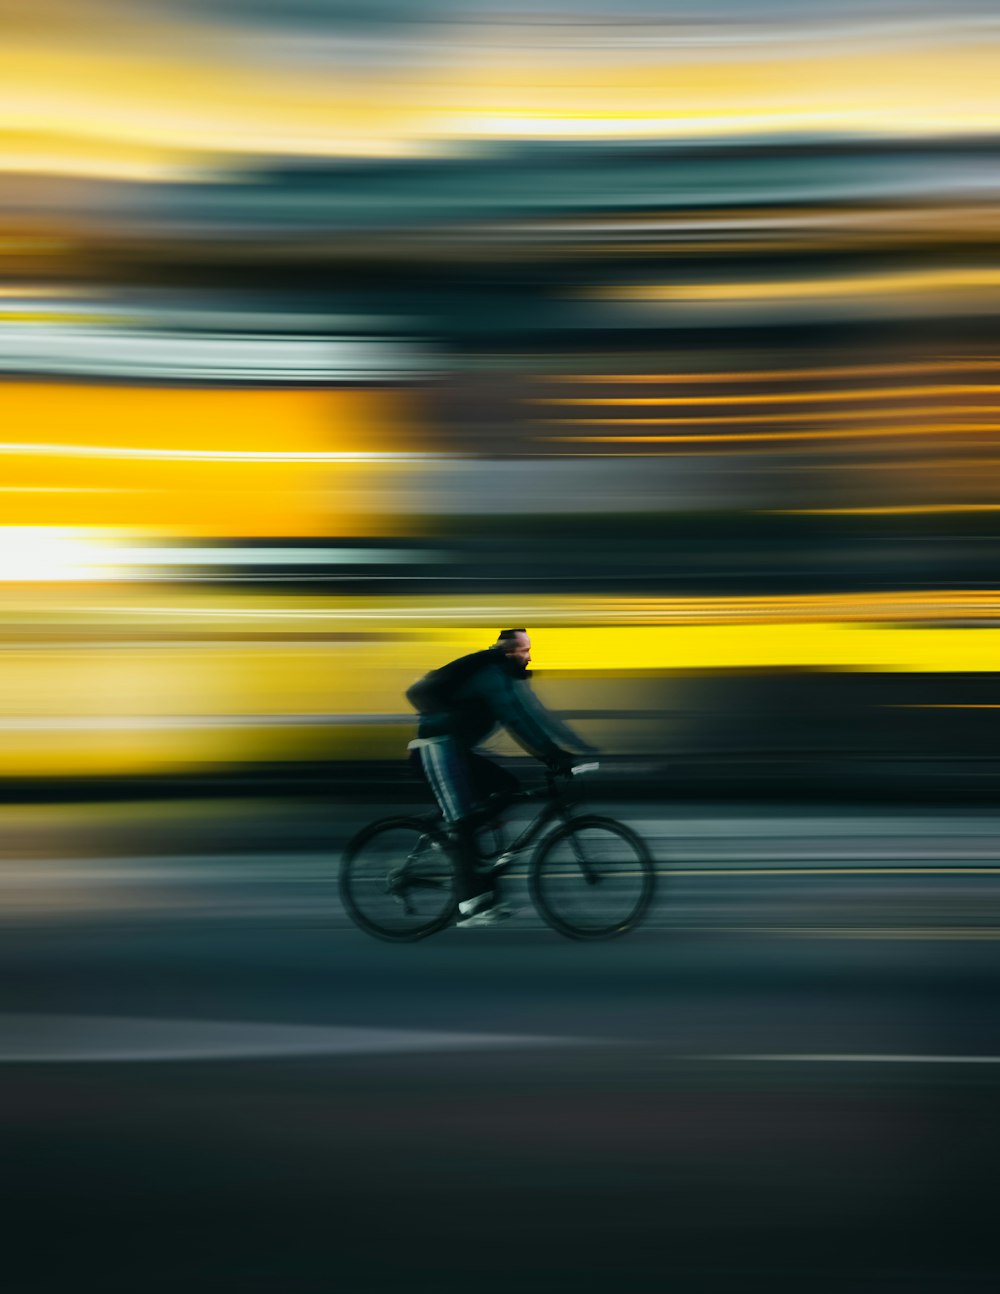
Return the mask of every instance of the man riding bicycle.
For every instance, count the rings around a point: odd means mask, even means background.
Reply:
[[[477,871],[476,831],[512,800],[520,789],[517,778],[473,749],[500,726],[506,728],[519,744],[554,771],[569,771],[575,758],[564,746],[568,745],[588,754],[594,750],[539,702],[530,687],[530,638],[524,628],[502,630],[493,647],[464,656],[430,673],[407,689],[407,698],[420,714],[417,738],[409,744],[410,757],[435,796],[453,840],[459,903],[459,927],[493,924],[510,914],[498,902],[493,881]]]

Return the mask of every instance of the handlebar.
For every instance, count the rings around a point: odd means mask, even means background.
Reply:
[[[557,782],[564,778],[568,779],[599,770],[600,764],[596,761],[588,761],[557,770],[549,769],[547,773],[547,780],[550,787],[554,787]]]

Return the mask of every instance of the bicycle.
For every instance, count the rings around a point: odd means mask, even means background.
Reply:
[[[504,844],[502,823],[485,822],[476,839],[481,871],[495,880],[509,873],[533,844],[527,872],[530,897],[539,915],[554,931],[573,939],[607,939],[625,934],[640,923],[653,901],[656,870],[647,846],[631,828],[613,818],[589,814],[574,817],[575,803],[566,791],[573,778],[562,781],[550,772],[543,790],[522,792],[513,803],[542,800],[542,808],[509,846]],[[394,817],[376,821],[359,832],[348,844],[341,863],[339,886],[345,912],[361,929],[378,938],[397,942],[416,941],[447,928],[457,918],[456,872],[446,829],[439,814],[419,817]],[[574,776],[596,769],[598,764],[581,764],[570,770]]]

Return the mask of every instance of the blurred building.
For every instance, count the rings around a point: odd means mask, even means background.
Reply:
[[[47,0],[14,24],[7,101],[26,123],[4,157],[2,345],[5,654],[3,775],[9,779],[271,771],[397,758],[409,728],[401,691],[416,674],[516,621],[533,628],[541,691],[614,757],[716,786],[993,786],[995,777],[998,362],[996,16],[976,2],[942,18],[927,5],[844,7],[832,19],[792,5],[717,3],[692,13],[661,3],[614,16],[583,0],[525,13],[494,5],[296,4],[279,11],[246,0],[143,8]]]

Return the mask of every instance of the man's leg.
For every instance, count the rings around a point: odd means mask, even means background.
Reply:
[[[476,798],[483,811],[483,820],[488,822],[502,812],[515,798],[521,790],[521,784],[515,776],[486,757],[470,753],[468,757],[470,775]]]
[[[475,846],[475,792],[469,766],[469,755],[446,738],[417,740],[409,748],[419,761],[420,772],[429,785],[440,807],[451,836],[456,866],[457,896],[461,904],[485,895],[484,908],[493,900],[493,883],[477,871],[478,856]]]
[[[476,849],[476,833],[494,821],[522,790],[517,778],[488,759],[469,752],[466,756],[468,773],[478,807],[462,825],[468,830],[468,850],[475,861],[474,866],[481,866],[481,860]],[[461,904],[459,926],[492,925],[510,915],[509,909],[500,902],[496,887],[496,873],[485,877],[476,872],[477,889],[485,885],[490,888],[480,890],[479,894]]]

